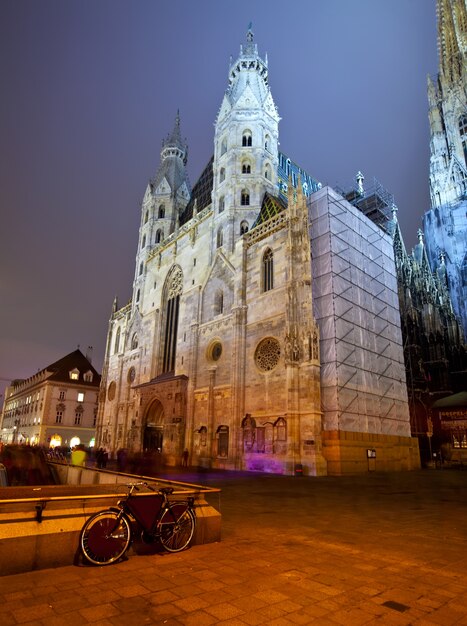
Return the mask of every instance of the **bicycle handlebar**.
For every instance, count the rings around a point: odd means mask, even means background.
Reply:
[[[139,486],[143,486],[154,492],[157,491],[162,495],[167,496],[172,494],[175,488],[169,487],[163,487],[159,489],[156,489],[146,482],[144,481],[139,481],[141,482],[129,483],[125,486],[129,489],[129,496],[135,491],[139,491]]]

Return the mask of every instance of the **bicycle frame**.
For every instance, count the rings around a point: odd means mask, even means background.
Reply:
[[[80,535],[80,544],[83,555],[93,564],[104,565],[117,561],[125,554],[139,528],[141,535],[141,539],[147,543],[151,543],[157,539],[168,552],[179,552],[188,546],[194,534],[196,519],[194,508],[194,498],[190,497],[185,500],[169,500],[168,496],[173,493],[173,488],[162,488],[157,491],[146,483],[134,483],[127,485],[129,491],[125,498],[119,501],[116,506],[95,514],[86,521]],[[150,494],[133,495],[140,484],[154,492]]]

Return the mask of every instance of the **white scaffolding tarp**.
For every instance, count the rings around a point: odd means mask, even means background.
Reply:
[[[311,196],[310,205],[314,313],[320,329],[320,345],[323,424],[325,430],[341,430],[391,435],[410,436],[410,426],[399,310],[398,291],[391,237],[333,190],[325,188]]]

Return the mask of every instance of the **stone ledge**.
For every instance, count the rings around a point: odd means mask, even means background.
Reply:
[[[179,497],[194,496],[197,521],[192,545],[221,541],[221,514],[207,502],[202,492],[219,492],[219,490],[179,483],[175,484],[148,477],[139,477],[70,466],[63,466],[59,471],[78,480],[85,478],[89,483],[35,488],[20,488],[8,487],[0,489],[0,576],[47,568],[76,564],[80,563],[79,538],[81,529],[88,517],[96,512],[115,505],[126,491],[116,484],[139,480],[174,486],[176,491],[184,491]],[[139,552],[139,542],[135,541],[134,546],[135,552]],[[76,495],[80,490],[82,495]],[[60,496],[60,489],[64,495]]]

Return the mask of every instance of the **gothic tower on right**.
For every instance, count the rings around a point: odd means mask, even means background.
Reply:
[[[467,13],[466,0],[437,0],[439,71],[435,80],[428,76],[428,90],[430,133],[430,183],[431,209],[424,214],[424,227],[426,248],[432,270],[436,271],[445,262],[449,288],[454,309],[467,337],[467,53]]]

